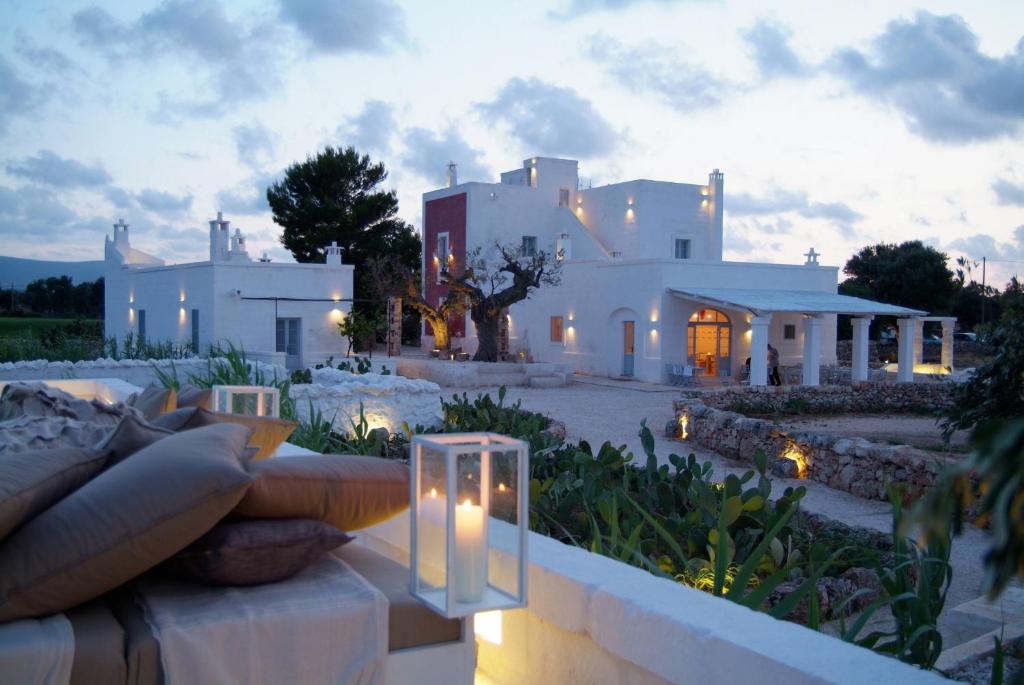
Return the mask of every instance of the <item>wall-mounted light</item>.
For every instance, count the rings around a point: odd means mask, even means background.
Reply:
[[[130,304],[134,303],[134,296],[133,292],[130,292],[129,295],[129,302]]]
[[[583,196],[579,194],[578,194],[576,198],[576,200],[578,204],[582,204],[583,200]]]
[[[184,307],[179,308],[179,325],[184,325],[186,321],[186,311]]]
[[[185,292],[184,290],[181,290],[179,296],[179,301],[183,303],[186,301],[186,297]]]
[[[629,197],[627,200],[627,204],[628,206],[632,206],[634,204],[634,200],[633,197]]]

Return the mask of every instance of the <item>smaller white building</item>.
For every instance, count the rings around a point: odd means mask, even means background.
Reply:
[[[241,230],[230,231],[230,224],[219,211],[216,219],[209,221],[210,260],[172,265],[130,246],[129,227],[121,219],[105,242],[105,335],[121,341],[130,333],[153,344],[168,342],[204,353],[211,345],[233,344],[244,349],[249,357],[275,363],[294,370],[331,356],[343,355],[346,347],[337,327],[350,310],[353,290],[353,266],[341,263],[341,248],[333,244],[324,248],[325,264],[280,263],[250,259]]]

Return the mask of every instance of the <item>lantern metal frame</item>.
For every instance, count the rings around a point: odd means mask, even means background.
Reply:
[[[266,386],[215,385],[212,388],[211,406],[214,411],[229,413],[233,413],[234,401],[235,397],[255,396],[255,417],[269,417],[278,418],[280,414],[280,392],[278,388]]]
[[[487,611],[520,608],[527,606],[527,583],[529,516],[528,502],[529,488],[528,473],[529,445],[524,441],[495,433],[473,432],[465,433],[414,435],[410,448],[410,593],[431,609],[447,618],[459,618]],[[458,601],[455,585],[457,573],[453,573],[456,556],[456,519],[457,497],[452,495],[457,491],[457,456],[468,454],[480,455],[480,505],[483,512],[483,568],[484,590],[480,601]],[[490,493],[491,451],[506,453],[514,451],[516,455],[516,544],[518,548],[516,592],[512,593],[489,583],[488,571],[491,546],[490,528],[491,510]],[[445,567],[445,585],[427,589],[420,587],[418,532],[423,474],[423,449],[443,454],[445,466]]]

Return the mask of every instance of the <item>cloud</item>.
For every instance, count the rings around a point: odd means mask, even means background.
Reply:
[[[682,110],[693,111],[718,106],[733,86],[717,77],[701,66],[688,63],[678,57],[673,49],[656,43],[648,42],[639,47],[627,47],[615,39],[601,34],[595,34],[588,38],[585,44],[586,54],[595,60],[621,85],[630,91],[639,94],[653,94],[671,107]]]
[[[561,20],[566,20],[595,12],[603,11],[622,10],[634,5],[647,3],[669,5],[679,0],[571,0],[569,6],[562,11],[552,10],[547,13],[550,18]]]
[[[104,187],[112,181],[110,174],[100,165],[89,166],[74,160],[60,157],[51,150],[42,150],[35,156],[7,162],[6,169],[8,174],[59,188],[94,187]]]
[[[947,251],[951,252],[958,251],[971,259],[979,260],[984,257],[997,264],[1002,261],[1019,261],[1024,260],[1024,225],[1019,225],[1013,232],[1013,236],[1011,242],[1002,242],[989,234],[977,234],[954,240],[948,244]]]
[[[1003,205],[1011,205],[1024,207],[1024,184],[1018,184],[1007,179],[999,178],[992,184],[992,188],[996,195],[998,204]]]
[[[187,194],[179,196],[166,192],[148,188],[141,191],[135,196],[138,203],[143,209],[160,214],[182,214],[188,211],[192,206],[193,198],[191,194]]]
[[[412,128],[405,131],[402,136],[405,144],[405,152],[401,159],[403,166],[426,179],[440,183],[445,177],[447,162],[454,161],[458,166],[458,172],[463,182],[470,180],[490,180],[491,171],[482,160],[482,152],[469,144],[454,127],[449,127],[442,135],[423,128]]]
[[[229,214],[258,215],[269,213],[270,209],[266,196],[267,188],[283,176],[283,172],[255,174],[245,182],[234,188],[220,191],[217,195],[217,208]]]
[[[157,119],[166,122],[177,116],[217,117],[228,111],[223,102],[235,103],[260,99],[275,91],[280,83],[278,51],[283,43],[274,24],[264,21],[248,22],[230,20],[220,2],[203,0],[166,0],[129,23],[122,22],[100,7],[92,6],[74,13],[71,26],[82,43],[104,54],[113,62],[186,58],[193,69],[197,66],[209,69],[209,81],[201,84],[201,91],[216,93],[215,97],[200,99],[182,99],[177,95],[161,93]]]
[[[402,44],[407,40],[403,10],[391,0],[349,0],[342,2],[331,0],[279,0],[279,12],[282,19],[291,24],[304,36],[315,49],[331,53],[348,53],[359,52],[382,53]]]
[[[35,66],[43,68],[58,74],[65,75],[81,71],[77,66],[66,54],[52,47],[40,46],[20,29],[15,31],[15,52],[27,62]]]
[[[838,50],[829,62],[829,68],[863,95],[893,107],[905,116],[908,128],[917,135],[935,141],[953,143],[992,139],[1017,133],[1024,121],[1024,40],[1017,43],[1016,51],[996,59],[979,51],[979,40],[965,21],[957,15],[938,16],[922,11],[911,20],[897,19],[889,23],[884,31],[872,40],[867,52],[850,47]]]
[[[20,237],[36,240],[42,237],[56,236],[78,219],[78,215],[62,203],[51,189],[35,186],[27,186],[16,189],[0,186],[0,233],[7,241]]]
[[[397,127],[393,105],[379,100],[367,100],[358,114],[348,118],[337,130],[335,135],[345,146],[352,145],[362,152],[372,152],[378,154],[386,153],[390,148],[390,140]]]
[[[759,18],[752,27],[739,33],[751,49],[752,57],[764,79],[791,76],[800,76],[808,74],[810,69],[792,49],[788,43],[792,33],[783,26]]]
[[[272,132],[259,122],[237,126],[232,130],[238,158],[242,163],[251,168],[258,168],[272,159],[275,150],[276,136]]]
[[[4,133],[10,120],[15,116],[29,114],[44,102],[47,98],[47,93],[43,88],[37,87],[20,78],[12,63],[0,53],[0,134]]]
[[[580,96],[571,88],[557,86],[535,78],[512,78],[500,90],[494,100],[475,105],[480,112],[490,117],[492,122],[503,122],[515,138],[535,154],[544,155],[564,155],[583,158],[600,156],[610,153],[621,134],[615,131],[609,122],[603,118],[590,101]]]
[[[726,196],[725,209],[730,217],[758,216],[794,213],[806,219],[824,219],[829,221],[846,236],[853,236],[856,231],[854,225],[863,219],[863,215],[842,202],[812,202],[805,192],[775,188],[766,195],[758,197],[745,193],[737,193]]]
[[[110,186],[103,192],[106,199],[119,209],[128,209],[135,206],[135,198],[131,193],[121,188]]]

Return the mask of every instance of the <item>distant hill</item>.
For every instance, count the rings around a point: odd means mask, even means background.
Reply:
[[[0,287],[9,288],[13,282],[15,289],[23,289],[32,281],[43,278],[56,277],[66,275],[71,277],[75,284],[96,280],[104,275],[104,261],[88,261],[70,262],[37,260],[0,256]]]

